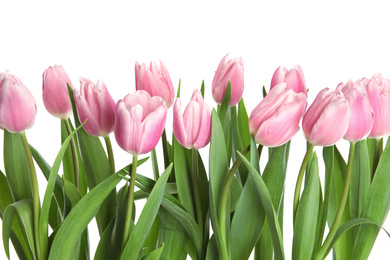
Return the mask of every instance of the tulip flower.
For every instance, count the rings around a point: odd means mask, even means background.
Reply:
[[[307,97],[307,91],[304,76],[302,69],[299,65],[296,65],[289,70],[286,68],[278,67],[275,71],[272,78],[271,82],[271,86],[270,89],[271,89],[278,84],[285,82],[287,85],[287,89],[291,89],[295,91],[297,93],[304,93]]]
[[[174,88],[169,74],[167,69],[160,59],[160,66],[158,66],[156,62],[151,62],[149,67],[145,64],[140,65],[137,61],[135,67],[135,72],[136,90],[143,90],[147,92],[152,96],[158,96],[165,100],[168,109],[172,104],[174,100],[175,96]]]
[[[390,80],[382,77],[382,75],[378,73],[379,74],[374,75],[372,79],[368,82],[367,87],[367,92],[375,117],[372,129],[368,137],[377,139],[381,138],[390,134],[390,122],[389,118],[390,112]]]
[[[331,146],[341,139],[346,133],[348,129],[351,116],[351,108],[348,101],[340,90],[331,91],[327,88],[319,92],[316,98],[303,117],[302,126],[307,141],[314,145],[323,146]]]
[[[75,88],[74,95],[78,116],[80,121],[83,122],[88,119],[86,123],[83,127],[88,134],[95,136],[106,136],[114,130],[115,118],[115,106],[117,105],[109,93],[105,84],[100,79],[96,84],[85,78],[81,78],[80,81],[81,87],[79,91]]]
[[[117,142],[121,148],[133,155],[145,154],[155,148],[163,132],[165,125],[167,113],[167,107],[164,100],[162,98],[155,96],[151,97],[146,91],[140,90],[132,94],[128,94],[125,98],[117,103],[116,110],[115,135]]]
[[[35,99],[27,88],[16,76],[9,73],[0,73],[0,125],[4,128],[10,132],[22,132],[25,130],[30,128],[34,123],[37,111],[37,107]]]
[[[272,88],[265,98],[260,102],[252,112],[249,119],[249,128],[254,137],[256,142],[265,146],[274,147],[280,146],[288,141],[298,132],[300,119],[301,119],[305,110],[307,101],[304,93],[295,93],[292,89],[288,89],[286,83],[281,83]]]
[[[73,89],[73,86],[68,76],[65,71],[61,65],[56,65],[53,67],[51,66],[44,71],[43,76],[43,100],[45,107],[50,114],[58,118],[63,119],[67,119],[72,112],[72,108],[69,97],[68,93],[67,82]]]
[[[240,101],[243,94],[244,88],[244,68],[243,61],[242,57],[229,60],[229,54],[223,57],[218,67],[213,79],[212,84],[212,95],[215,101],[219,104],[221,104],[225,95],[226,90],[229,80],[231,84],[231,95],[230,106],[234,106]]]
[[[374,116],[369,99],[367,95],[366,89],[366,85],[363,79],[355,82],[351,81],[348,81],[347,84],[341,83],[338,85],[337,90],[341,90],[343,92],[351,107],[351,118],[349,122],[349,126],[344,138],[351,142],[356,142],[366,138],[370,132],[372,128],[374,120]]]
[[[198,150],[198,149],[202,148],[208,144],[210,140],[211,119],[210,110],[207,104],[205,103],[199,90],[195,89],[192,96],[191,100],[185,109],[184,114],[182,114],[181,105],[181,100],[177,98],[174,105],[173,118],[173,130],[176,138],[178,142],[188,149],[194,148]]]

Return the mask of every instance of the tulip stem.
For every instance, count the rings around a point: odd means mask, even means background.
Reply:
[[[351,175],[354,155],[355,145],[355,143],[351,142],[350,144],[350,148],[348,162],[347,170],[345,178],[344,185],[340,202],[335,218],[329,232],[327,236],[316,257],[316,259],[323,259],[325,258],[327,254],[328,248],[334,237],[336,232],[339,227],[344,211],[348,196],[349,192],[349,188],[351,179]]]
[[[31,180],[33,196],[33,210],[34,230],[34,234],[37,257],[38,259],[42,259],[41,250],[40,240],[39,235],[39,226],[40,208],[40,204],[39,191],[36,173],[34,164],[29,144],[28,144],[26,136],[24,132],[20,133],[20,134],[23,145],[28,163]]]
[[[300,193],[304,175],[309,159],[313,151],[314,145],[313,145],[310,143],[309,142],[305,156],[301,165],[297,180],[295,191],[294,200],[293,215],[293,219],[295,223],[295,218],[299,202]]]
[[[130,231],[132,218],[132,211],[134,199],[134,190],[136,175],[137,161],[138,159],[136,155],[133,155],[133,160],[132,167],[130,175],[130,186],[128,190],[127,206],[126,213],[124,228],[123,238],[122,245],[122,249],[124,249],[126,245],[130,235]]]
[[[79,165],[76,147],[74,139],[76,137],[72,137],[70,144],[72,156],[73,165],[74,175],[74,183],[77,189],[80,190],[80,182]],[[68,136],[72,133],[72,131],[69,123],[68,120],[63,120]]]
[[[192,148],[192,176],[194,192],[195,201],[196,213],[198,224],[201,232],[203,235],[204,228],[203,217],[201,201],[200,190],[199,183],[198,162],[198,151],[194,148]]]
[[[230,186],[232,182],[235,173],[242,161],[241,157],[238,157],[230,170],[224,184],[221,195],[218,214],[219,214],[219,225],[222,238],[223,242],[226,247],[226,212],[228,197],[230,189]],[[250,148],[249,144],[242,152],[243,156],[247,154]]]
[[[164,129],[162,136],[162,142],[164,157],[164,164],[165,168],[163,169],[166,169],[169,165],[170,164],[169,159],[169,155],[167,141],[166,130]]]
[[[383,139],[381,138],[379,139],[375,139],[374,151],[373,155],[372,172],[372,177],[371,181],[374,178],[377,166],[379,162],[379,158],[380,159],[383,147]]]
[[[110,165],[112,174],[116,173],[115,172],[115,164],[113,151],[111,142],[109,137],[108,135],[104,137],[104,138],[106,145],[107,150],[108,158]]]

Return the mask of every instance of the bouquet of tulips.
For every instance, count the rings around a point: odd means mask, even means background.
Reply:
[[[61,120],[61,147],[53,164],[49,165],[36,148],[28,144],[26,132],[33,124],[37,110],[35,99],[20,79],[9,73],[0,73],[0,125],[4,132],[4,173],[0,171],[0,214],[3,225],[2,239],[7,257],[11,240],[19,259],[90,259],[88,224],[95,218],[100,236],[94,259],[192,259],[248,259],[254,250],[254,259],[284,259],[283,228],[285,182],[291,139],[302,127],[307,143],[301,143],[307,149],[297,178],[292,216],[293,224],[292,259],[324,259],[332,251],[335,259],[367,259],[390,208],[390,144],[383,145],[383,138],[390,134],[390,81],[378,74],[369,79],[340,83],[335,90],[322,89],[311,105],[306,104],[308,94],[301,66],[296,66],[289,70],[280,66],[274,73],[269,90],[263,89],[263,98],[248,116],[242,97],[244,89],[244,70],[242,58],[229,59],[228,55],[221,60],[212,82],[212,95],[217,104],[212,110],[204,100],[205,85],[195,91],[183,112],[179,83],[176,94],[168,72],[163,63],[135,64],[136,91],[115,103],[101,79],[96,84],[85,78],[80,79],[80,89],[75,89],[62,66],[48,67],[43,74],[43,102],[48,112]],[[116,169],[110,138],[111,131],[120,147],[133,156],[124,169]],[[350,142],[349,158],[345,160],[335,144],[343,138]],[[47,180],[44,197],[40,199],[37,178],[37,167]],[[167,113],[173,113],[173,133],[167,134],[165,130]],[[260,168],[259,162],[266,146],[269,150],[265,167]],[[136,219],[135,200],[147,199]],[[141,174],[143,163],[151,163],[153,174]],[[202,158],[198,150],[209,145],[208,158]],[[325,173],[319,173],[319,157],[324,161]],[[161,138],[162,148],[155,148]],[[158,165],[158,154],[164,161]]]

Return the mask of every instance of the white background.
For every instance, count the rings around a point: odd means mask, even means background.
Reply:
[[[84,76],[95,82],[99,79],[103,80],[116,101],[135,90],[134,71],[134,61],[145,62],[161,59],[167,67],[175,87],[182,78],[182,97],[187,104],[194,88],[200,88],[201,80],[205,79],[206,91],[205,98],[212,108],[216,106],[211,96],[211,84],[213,76],[221,58],[229,52],[232,56],[243,56],[245,64],[245,88],[244,97],[249,114],[262,98],[261,88],[264,84],[268,88],[274,70],[280,65],[290,67],[298,63],[302,66],[309,90],[309,102],[313,101],[316,94],[324,87],[335,88],[339,82],[371,76],[380,71],[386,76],[390,76],[390,40],[389,36],[390,18],[385,2],[329,1],[317,4],[312,1],[286,2],[273,1],[253,3],[241,1],[237,3],[201,1],[190,3],[167,1],[163,3],[147,1],[136,3],[89,1],[44,2],[30,1],[2,1],[0,16],[1,33],[0,44],[0,72],[8,70],[18,76],[32,92],[38,105],[38,112],[34,126],[26,132],[28,139],[51,164],[60,147],[59,120],[53,117],[45,110],[42,100],[42,73],[50,65],[63,64],[75,87],[79,87],[79,77]],[[286,259],[291,258],[292,230],[292,199],[297,173],[304,154],[305,141],[300,131],[292,142],[286,184],[284,238]],[[370,259],[387,259],[386,252],[390,244],[389,238],[381,231],[373,250]],[[111,134],[118,168],[130,163],[131,157],[119,148]],[[92,254],[97,246],[97,233],[91,232],[91,248]],[[47,181],[38,173],[42,199]],[[348,143],[341,140],[338,144],[346,157]],[[138,169],[143,174],[152,176],[149,166],[143,166]],[[171,132],[172,117],[170,108],[167,124],[168,137]],[[208,147],[201,150],[202,155],[207,159]],[[6,258],[1,245],[0,259]],[[390,231],[390,220],[383,225]],[[89,229],[96,230],[94,220]],[[161,144],[156,152],[161,156]],[[317,153],[321,154],[321,148],[316,148]],[[0,167],[4,171],[3,162]]]

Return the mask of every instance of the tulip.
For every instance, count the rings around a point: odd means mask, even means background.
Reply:
[[[301,119],[305,110],[307,101],[304,93],[296,93],[292,90],[287,88],[287,83],[281,83],[273,87],[268,94],[255,108],[252,112],[249,119],[249,128],[254,137],[256,142],[265,146],[274,147],[280,146],[288,141],[298,132],[300,119]]]
[[[24,84],[14,75],[7,73],[0,73],[0,125],[4,128],[10,132],[22,132],[27,129],[29,129],[34,123],[37,111],[37,106],[34,98],[30,92]]]
[[[85,78],[81,78],[80,81],[81,87],[79,91],[75,88],[74,95],[78,116],[80,121],[83,122],[88,119],[86,123],[83,127],[88,134],[95,136],[106,136],[114,130],[115,118],[115,106],[117,105],[109,93],[105,84],[100,79],[96,84]]]
[[[174,100],[175,96],[174,88],[170,77],[167,69],[160,59],[160,66],[158,66],[156,62],[151,62],[149,67],[145,64],[140,65],[137,61],[135,67],[135,72],[136,90],[143,90],[147,92],[152,96],[158,96],[165,100],[168,109],[172,104]]]
[[[219,104],[221,104],[225,95],[226,90],[229,80],[231,84],[231,95],[230,106],[235,106],[240,100],[243,94],[244,88],[244,68],[243,61],[242,57],[229,60],[229,54],[223,57],[218,67],[213,79],[212,84],[212,94],[215,101]]]
[[[45,107],[50,114],[58,118],[63,119],[67,119],[72,112],[72,108],[68,93],[67,82],[73,89],[73,86],[68,76],[65,71],[61,65],[56,65],[53,67],[51,66],[44,71],[43,76],[43,100]]]
[[[366,85],[363,79],[355,82],[351,81],[348,81],[347,84],[341,83],[338,85],[337,90],[341,90],[343,92],[351,107],[351,118],[349,122],[349,126],[344,138],[351,142],[356,142],[362,140],[366,138],[370,132],[372,128],[374,120],[374,116],[369,99],[367,95],[366,89]]]
[[[304,93],[307,97],[307,91],[304,76],[302,69],[299,65],[296,65],[289,70],[284,67],[285,68],[279,67],[277,68],[274,73],[271,81],[271,85],[270,89],[271,89],[278,84],[285,82],[287,85],[287,89],[291,89],[295,91],[297,93]]]
[[[125,98],[117,103],[116,109],[115,136],[116,140],[120,147],[131,154],[136,156],[140,154],[144,154],[149,152],[155,148],[164,130],[168,108],[162,98],[155,96],[151,97],[146,91],[140,90],[132,94],[128,94]]]
[[[316,98],[303,117],[302,124],[303,130],[307,141],[314,145],[325,146],[331,146],[341,139],[346,133],[348,129],[351,116],[351,108],[348,101],[340,90],[331,91],[327,88],[319,92]]]
[[[390,112],[390,80],[382,77],[382,75],[378,73],[379,74],[374,75],[372,79],[368,82],[367,87],[367,92],[375,117],[372,129],[368,137],[372,138],[379,139],[390,134],[390,122],[389,118]]]
[[[184,114],[182,114],[181,105],[181,100],[177,98],[174,105],[173,118],[173,130],[176,138],[179,143],[188,149],[194,148],[198,150],[198,149],[202,148],[208,144],[210,140],[211,119],[210,110],[207,104],[205,103],[199,90],[195,88],[190,102],[185,109]]]

